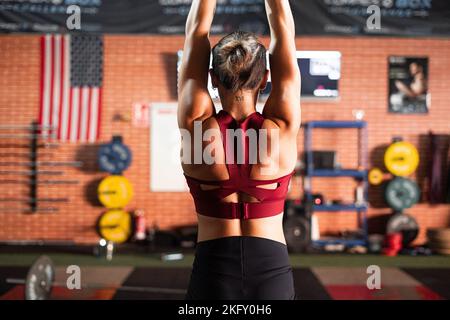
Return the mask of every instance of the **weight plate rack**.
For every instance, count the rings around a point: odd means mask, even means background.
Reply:
[[[77,180],[52,179],[65,174],[61,169],[63,167],[81,167],[84,163],[77,161],[68,162],[58,161],[51,161],[47,159],[52,156],[51,149],[55,149],[60,145],[55,141],[57,128],[53,126],[47,126],[39,125],[35,120],[29,125],[0,125],[0,154],[2,155],[0,163],[0,185],[27,185],[29,188],[28,197],[6,197],[1,194],[0,201],[1,205],[0,212],[43,213],[53,213],[58,212],[58,208],[53,206],[49,207],[43,206],[41,204],[49,203],[54,204],[68,202],[68,198],[38,198],[38,186],[49,185],[73,185],[78,184]],[[10,206],[9,203],[26,204],[26,208],[19,206]],[[42,149],[46,149],[44,153],[39,152]],[[19,143],[14,142],[10,142],[17,139]],[[44,179],[40,179],[41,176],[47,177]],[[26,139],[29,143],[23,143]],[[42,156],[44,160],[39,160]],[[4,207],[4,203],[9,205]]]

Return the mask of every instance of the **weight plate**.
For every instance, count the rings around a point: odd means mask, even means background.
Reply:
[[[101,145],[98,152],[98,162],[100,170],[116,175],[120,174],[130,166],[132,158],[131,150],[119,140],[116,140],[110,143]]]
[[[415,146],[410,143],[401,141],[391,144],[387,149],[384,156],[384,162],[386,167],[388,171],[397,176],[407,176],[413,173],[417,169],[419,162],[419,155],[417,150]]]
[[[98,197],[100,202],[107,208],[113,209],[116,208],[123,208],[129,203],[133,196],[133,188],[128,179],[122,176],[113,175],[105,178],[100,182],[98,189]]]
[[[373,169],[369,171],[368,179],[371,185],[380,185],[383,181],[383,173],[380,169],[376,168],[373,168]]]
[[[411,216],[407,214],[403,213],[395,214],[388,220],[387,227],[387,231],[386,229],[387,234],[400,233],[402,234],[402,239],[403,247],[407,246],[415,240],[419,232],[419,227],[417,221]]]
[[[284,232],[288,248],[292,252],[303,252],[308,246],[310,242],[310,225],[309,220],[302,216],[289,216],[285,221],[283,225]]]
[[[40,256],[32,265],[28,272],[26,279],[25,288],[25,300],[46,300],[50,297],[52,286],[55,276],[55,270],[54,265],[52,261],[49,257],[45,256]]]
[[[397,177],[389,182],[386,188],[385,194],[385,198],[388,205],[396,211],[401,211],[405,209],[409,208],[418,203],[420,196],[420,192],[419,188],[416,183],[408,179],[404,178]]]
[[[110,210],[104,213],[100,218],[98,222],[98,231],[101,237],[109,241],[117,243],[123,243],[129,240],[132,234],[133,227],[132,226],[132,218],[130,213],[122,210],[117,209],[115,210]]]

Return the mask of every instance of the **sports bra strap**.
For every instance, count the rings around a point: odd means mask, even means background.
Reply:
[[[256,133],[261,128],[264,121],[262,115],[257,112],[255,112],[246,117],[243,121],[237,121],[227,112],[222,110],[215,116],[219,125],[222,138],[222,141],[225,152],[225,162],[230,176],[236,174],[241,174],[243,170],[245,174],[249,179],[250,177],[252,165],[250,162],[249,148],[248,146],[246,133],[248,129],[253,129]],[[231,144],[228,138],[227,130],[231,130],[242,130],[240,135],[236,133],[236,136],[241,138],[241,140]],[[239,163],[237,158],[238,154],[236,149],[239,144],[243,153],[244,160],[242,164]],[[257,133],[256,135],[257,145],[259,145],[258,140],[259,138]],[[228,163],[231,158],[233,158],[232,163]]]

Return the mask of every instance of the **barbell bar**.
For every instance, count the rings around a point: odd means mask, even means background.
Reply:
[[[62,166],[73,167],[80,167],[84,164],[80,161],[63,162],[55,161],[38,161],[36,162],[0,162],[0,166],[15,166],[36,167],[58,167]]]
[[[128,286],[123,286],[117,287],[119,286],[97,283],[92,283],[81,286],[81,290],[86,289],[111,289],[123,291],[145,292],[154,293],[167,293],[182,294],[186,293],[186,290],[182,289],[161,288],[155,287],[150,287]],[[27,283],[25,279],[18,279],[10,278],[5,280],[9,284],[17,284],[26,285]],[[67,287],[67,283],[63,282],[56,282],[52,281],[51,284],[52,287]]]
[[[11,179],[7,180],[0,180],[0,184],[21,184],[36,185],[34,184],[41,185],[72,185],[79,184],[79,180],[40,180],[36,181],[22,180],[16,180]]]
[[[32,265],[28,271],[26,279],[14,278],[7,278],[5,283],[20,285],[25,285],[25,299],[30,300],[45,300],[49,299],[53,287],[67,287],[67,283],[54,281],[55,275],[55,270],[53,262],[48,256],[40,256]],[[119,291],[141,292],[156,293],[181,294],[185,294],[186,290],[182,289],[141,286],[123,286],[95,283],[88,283],[81,286],[81,289],[113,289]]]
[[[30,144],[26,144],[8,143],[0,143],[0,148],[30,148]],[[37,144],[37,147],[40,148],[55,148],[59,147],[59,144],[54,142],[50,143],[51,142],[43,142],[45,143],[41,143]]]
[[[57,126],[51,125],[26,125],[10,124],[12,125],[6,124],[2,124],[4,125],[0,125],[0,130],[33,130],[31,131],[38,130],[56,130],[57,128]]]
[[[0,208],[0,212],[3,213],[22,213],[26,214],[37,213],[54,213],[59,212],[59,209],[55,207],[39,207],[32,209],[25,209],[17,207],[16,208],[10,207],[6,207],[4,208]]]
[[[0,139],[34,139],[38,138],[47,139],[56,139],[57,136],[54,134],[23,134],[16,133],[12,134],[0,134]]]
[[[67,198],[0,198],[0,202],[13,202],[32,203],[40,203],[38,202],[46,203],[44,202],[51,203],[60,203],[67,202],[70,200]]]
[[[37,175],[55,175],[59,176],[64,174],[64,172],[63,171],[59,171],[39,170],[27,170],[21,171],[17,170],[13,171],[9,170],[0,170],[0,175],[24,175],[28,176]]]
[[[25,152],[13,152],[9,153],[0,153],[0,158],[14,157],[15,158],[29,158],[32,156],[32,152],[27,153]],[[53,155],[50,153],[38,153],[39,157],[49,157]]]
[[[87,289],[111,289],[125,291],[141,292],[156,293],[164,293],[179,294],[183,294],[187,291],[183,289],[161,288],[157,287],[137,286],[121,286],[105,284],[95,283],[88,283],[90,284],[83,285],[80,290]],[[9,284],[27,285],[27,281],[24,279],[9,278],[5,280]],[[67,287],[67,283],[61,282],[56,282],[52,281],[51,284],[52,287]]]

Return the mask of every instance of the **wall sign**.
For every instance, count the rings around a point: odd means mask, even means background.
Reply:
[[[183,192],[188,191],[188,189],[183,173],[180,161],[180,156],[181,140],[177,122],[177,103],[156,103],[151,105],[150,110],[150,116],[151,120],[150,127],[150,189],[154,192]]]
[[[150,116],[149,103],[145,102],[134,102],[132,106],[132,122],[133,126],[138,127],[145,128],[149,126]]]
[[[0,0],[0,32],[23,32],[56,33],[69,32],[67,8],[72,5],[80,7],[80,30],[75,31],[98,33],[115,33],[184,34],[185,24],[190,7],[191,1],[186,0],[35,0]],[[450,36],[450,27],[448,20],[450,9],[450,2],[445,0],[290,0],[296,24],[296,35],[377,35],[400,36]],[[267,35],[269,31],[263,0],[222,0],[218,3],[212,27],[212,34],[226,34],[238,29]],[[372,14],[367,8],[372,5],[379,7],[380,28],[369,28],[367,22]]]

